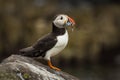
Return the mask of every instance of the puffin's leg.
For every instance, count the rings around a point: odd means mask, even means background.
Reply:
[[[60,69],[52,65],[51,61],[49,59],[48,62],[48,66],[53,69],[59,71],[60,71]]]

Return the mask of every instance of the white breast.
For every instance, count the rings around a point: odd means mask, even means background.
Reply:
[[[48,60],[50,60],[50,57],[56,55],[57,54],[65,48],[68,42],[68,32],[66,31],[67,32],[63,35],[57,37],[57,41],[58,40],[56,44],[53,48],[48,51],[47,52],[44,58]]]

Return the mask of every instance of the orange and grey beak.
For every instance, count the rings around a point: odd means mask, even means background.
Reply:
[[[72,18],[68,17],[68,21],[70,22],[72,26],[75,25],[75,22]]]
[[[67,26],[74,26],[75,24],[75,22],[72,18],[68,17],[68,21],[66,23]]]

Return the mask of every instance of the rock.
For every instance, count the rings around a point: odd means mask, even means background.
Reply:
[[[51,70],[48,66],[44,65],[41,63],[31,58],[18,55],[11,55],[11,56],[4,60],[0,65],[0,80],[79,80],[79,79],[71,75],[70,75],[67,73],[60,71],[56,71],[52,69]]]

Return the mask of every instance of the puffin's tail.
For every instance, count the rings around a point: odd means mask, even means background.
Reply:
[[[20,50],[19,49],[19,54],[24,56],[33,57],[34,57],[34,53],[35,51],[33,47],[31,45],[30,47],[24,48]]]

